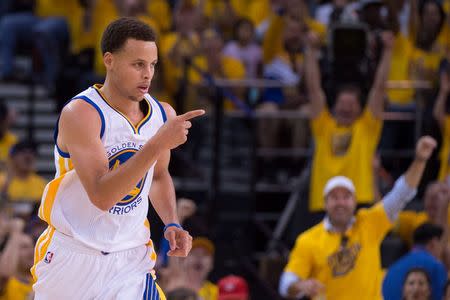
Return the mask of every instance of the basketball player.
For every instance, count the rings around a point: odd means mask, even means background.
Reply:
[[[63,109],[55,133],[55,153],[56,176],[45,188],[38,216],[48,223],[48,227],[38,240],[35,250],[35,264],[31,270],[35,283],[33,287],[37,300],[58,299],[166,299],[155,282],[155,276],[151,270],[155,264],[156,256],[150,237],[149,224],[147,220],[148,198],[165,224],[164,235],[171,245],[167,255],[185,257],[190,252],[192,238],[179,224],[176,213],[175,194],[172,180],[168,170],[170,150],[186,142],[191,118],[204,114],[203,110],[192,111],[178,117],[169,104],[159,102],[148,94],[157,61],[157,50],[154,33],[151,28],[136,19],[122,18],[110,23],[102,35],[101,47],[107,72],[104,84],[91,87],[74,97]]]

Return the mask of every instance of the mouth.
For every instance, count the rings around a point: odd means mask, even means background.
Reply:
[[[148,92],[149,86],[150,85],[140,85],[137,87],[140,92],[144,94]]]

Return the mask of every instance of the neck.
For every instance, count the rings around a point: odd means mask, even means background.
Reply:
[[[122,96],[120,92],[112,82],[107,76],[103,85],[100,89],[101,93],[105,96],[106,100],[116,109],[123,113],[123,114],[128,115],[139,110],[139,102],[132,101]]]
[[[30,172],[29,171],[19,170],[15,170],[14,175],[15,173],[15,176],[21,179],[26,179],[30,174]]]
[[[347,230],[351,221],[344,223],[340,222],[336,222],[332,220],[328,217],[328,219],[332,227],[333,231],[340,233],[345,233]]]

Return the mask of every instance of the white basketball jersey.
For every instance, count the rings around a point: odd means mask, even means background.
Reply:
[[[81,242],[89,247],[106,252],[120,251],[147,244],[151,245],[149,225],[147,215],[149,202],[148,197],[153,177],[154,165],[149,169],[147,173],[131,192],[108,211],[103,211],[92,204],[72,164],[69,153],[62,152],[56,144],[55,147],[55,158],[56,172],[55,179],[48,183],[45,189],[39,211],[39,217],[45,221],[56,230]],[[112,107],[99,89],[100,85],[89,88],[73,98],[77,101],[85,101],[93,106],[99,113],[102,123],[100,136],[109,160],[109,166],[111,170],[124,163],[138,151],[153,136],[166,120],[165,112],[160,103],[147,94],[144,99],[147,109],[146,117],[135,127],[126,116]],[[56,128],[55,135],[55,144],[58,132]],[[154,252],[151,259],[156,259]]]

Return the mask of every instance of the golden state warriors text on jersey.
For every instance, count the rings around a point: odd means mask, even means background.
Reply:
[[[143,144],[138,144],[134,142],[129,141],[112,146],[107,152],[109,162],[109,166],[110,170],[113,170],[119,166],[124,163],[143,147]],[[145,184],[147,178],[147,174],[140,180],[132,191],[109,210],[109,213],[114,214],[120,215],[127,214],[135,209],[140,205],[143,200],[141,195],[142,189]]]

